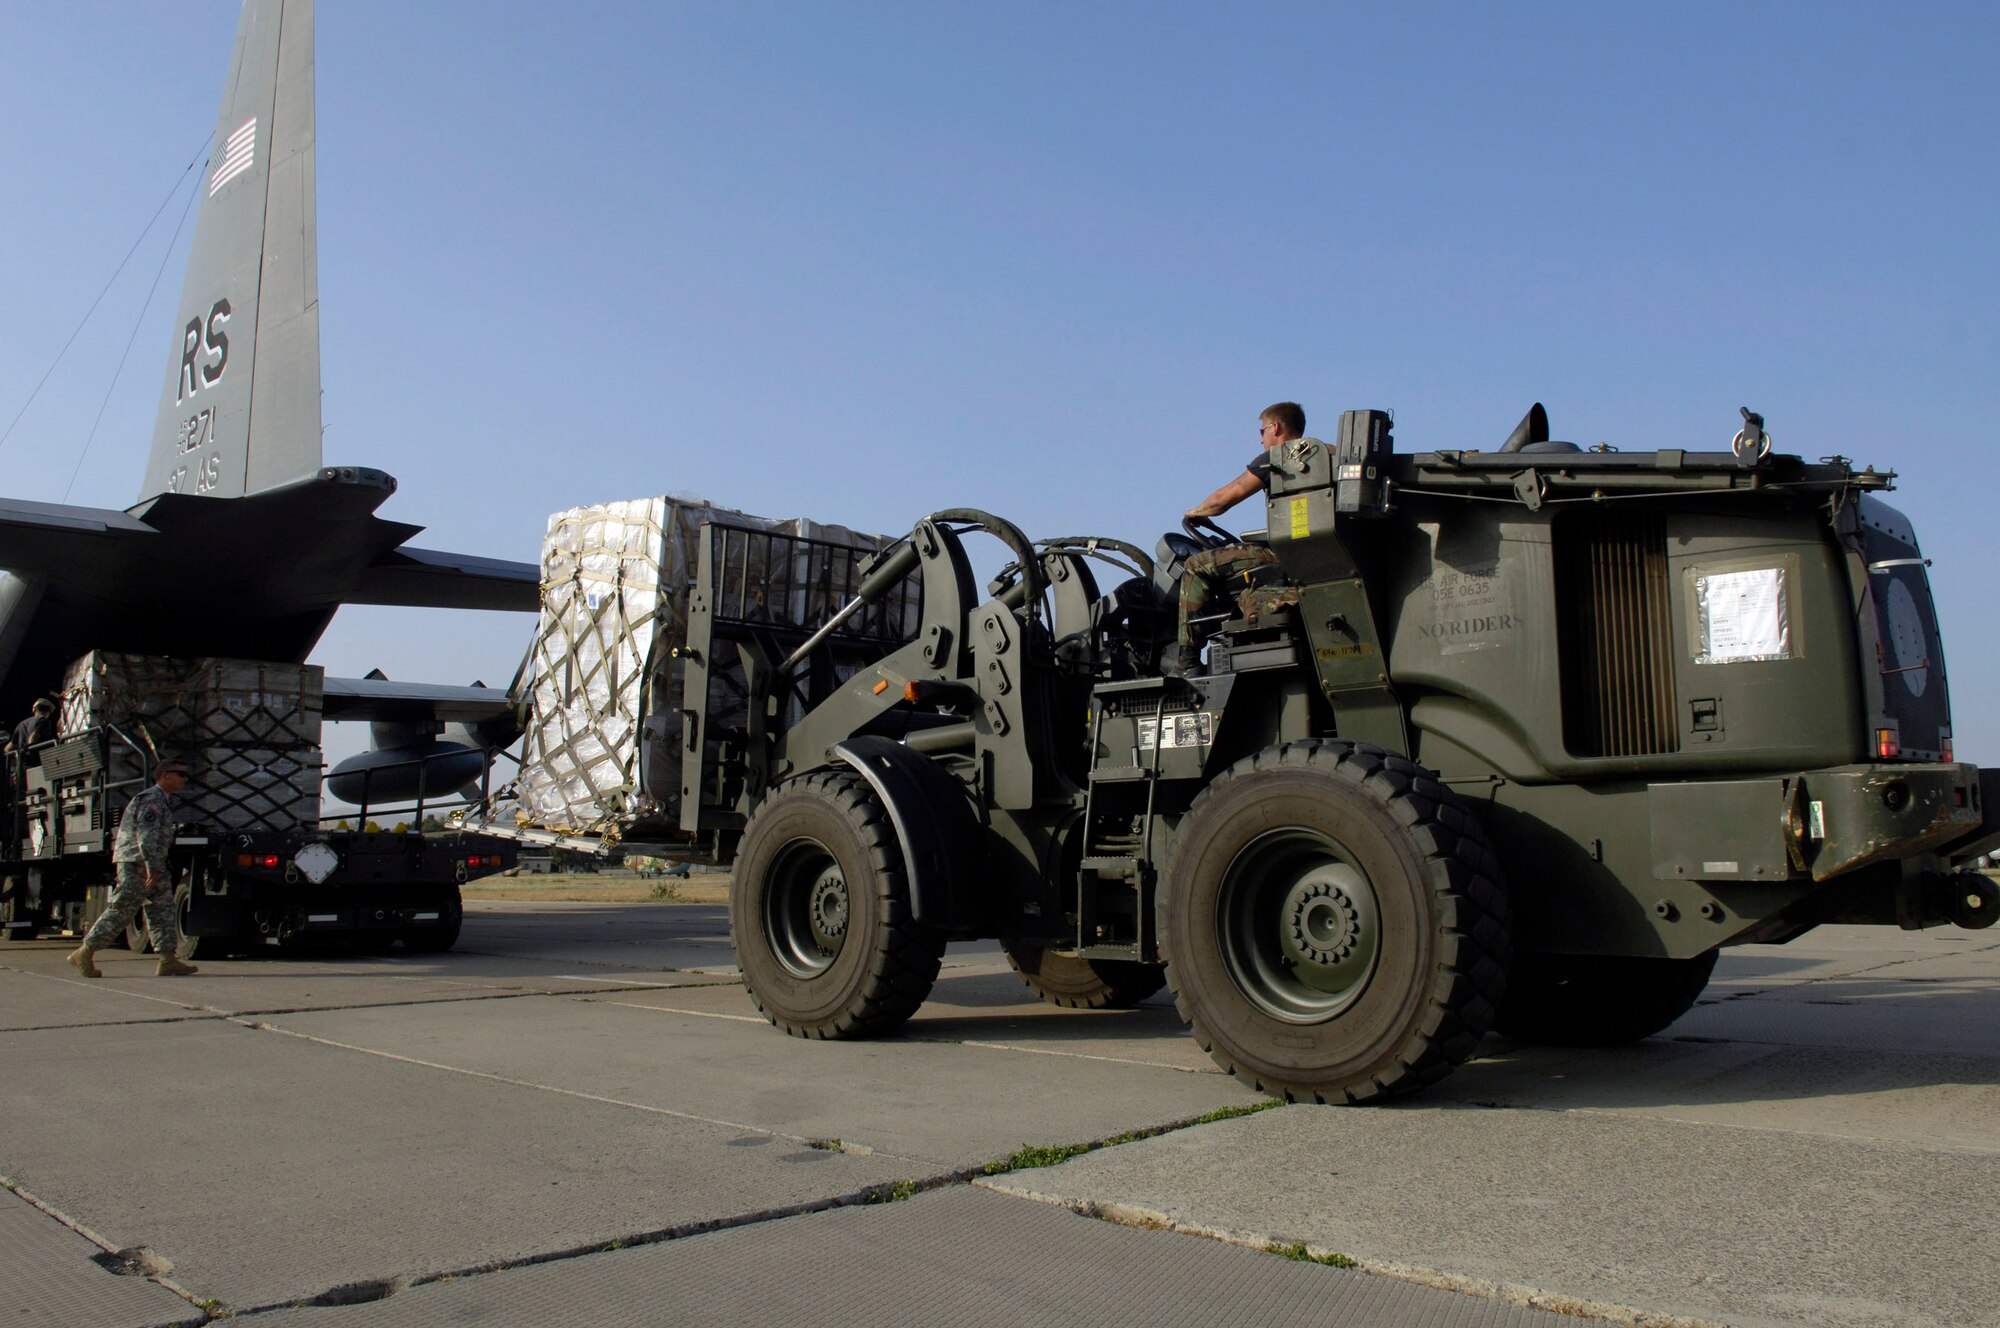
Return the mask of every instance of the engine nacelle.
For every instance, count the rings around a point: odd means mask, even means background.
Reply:
[[[477,784],[486,771],[489,754],[481,748],[450,742],[423,740],[365,752],[340,762],[328,775],[325,789],[333,798],[352,805],[376,805],[414,801],[420,794],[425,800],[442,799],[464,792]]]

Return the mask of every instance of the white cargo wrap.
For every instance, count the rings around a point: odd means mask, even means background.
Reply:
[[[689,593],[696,579],[703,523],[714,522],[871,552],[885,540],[802,518],[773,520],[714,506],[697,497],[669,496],[576,508],[551,515],[544,547],[541,614],[526,676],[534,680],[516,815],[520,823],[550,830],[612,834],[641,823],[668,835],[678,830],[684,699],[679,653],[687,637]],[[775,617],[794,623],[823,621],[841,606],[826,589],[825,551],[794,545],[800,566],[772,567],[762,542],[738,541],[725,564],[726,582],[766,588],[786,602],[770,604]],[[743,722],[710,696],[707,710],[711,725]]]
[[[319,666],[212,658],[181,659],[94,652],[75,661],[65,673],[58,736],[69,737],[97,727],[105,728],[109,780],[115,785],[108,810],[113,815],[150,780],[150,767],[160,759],[183,760],[193,767],[192,781],[180,798],[182,825],[217,830],[285,830],[316,823],[321,810],[323,671]]]

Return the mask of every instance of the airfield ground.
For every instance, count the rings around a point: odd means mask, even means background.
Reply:
[[[651,883],[501,879],[471,904],[457,953],[203,959],[198,977],[160,981],[137,956],[103,955],[104,981],[79,980],[56,941],[0,947],[0,1209],[0,1322],[21,1328],[197,1323],[229,1314],[257,1328],[396,1328],[451,1324],[1124,1324],[1559,1325],[1579,1322],[1742,1325],[1992,1325],[2000,1321],[2000,933],[1826,928],[1788,947],[1728,951],[1705,1001],[1664,1036],[1612,1051],[1534,1050],[1491,1039],[1476,1060],[1426,1095],[1383,1109],[1271,1106],[1211,1066],[1162,997],[1126,1013],[1060,1011],[1029,998],[992,945],[953,947],[933,997],[903,1036],[868,1043],[801,1043],[766,1026],[737,982],[721,903],[618,902],[591,889],[651,890]],[[720,881],[670,882],[696,900]]]

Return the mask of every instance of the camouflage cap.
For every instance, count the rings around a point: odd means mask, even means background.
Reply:
[[[155,777],[171,774],[178,774],[184,777],[191,777],[192,770],[189,764],[183,761],[175,760],[166,760],[160,762],[155,768]]]

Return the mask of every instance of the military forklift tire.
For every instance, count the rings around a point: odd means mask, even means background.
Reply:
[[[1335,1103],[1361,1102],[1411,1091],[1442,1078],[1469,1056],[1494,1019],[1511,957],[1510,908],[1487,837],[1465,803],[1418,765],[1376,747],[1313,739],[1272,748],[1236,763],[1197,797],[1178,829],[1157,905],[1161,946],[1178,1010],[1219,1066],[1277,1097]]]
[[[740,968],[752,1000],[771,1023],[796,1037],[853,1038],[882,1034],[904,1023],[924,1001],[937,977],[944,948],[944,934],[914,921],[902,851],[882,806],[865,782],[849,772],[822,772],[785,784],[769,794],[749,819],[738,849],[730,896],[731,935]]]
[[[1574,1046],[1607,1046],[1639,1040],[1667,1028],[1691,1008],[1708,983],[1718,957],[1716,950],[1690,959],[1608,956],[1518,955],[1494,1025],[1497,1032],[1522,1042]]]
[[[1002,941],[1010,965],[1030,990],[1043,1000],[1060,1007],[1084,1009],[1120,1008],[1132,1006],[1161,990],[1165,983],[1165,970],[1161,965],[1119,960],[1096,960],[1056,954],[1037,946],[1022,942]]]

